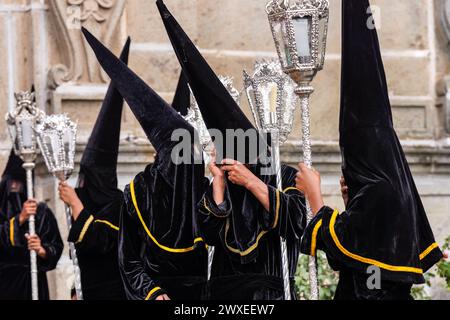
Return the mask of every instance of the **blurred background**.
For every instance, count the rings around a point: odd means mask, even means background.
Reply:
[[[170,103],[178,80],[180,68],[169,42],[153,0],[0,0],[0,116],[15,107],[14,91],[30,90],[32,84],[36,86],[38,106],[48,113],[66,113],[79,124],[78,147],[78,160],[90,134],[109,81],[81,36],[80,26],[87,27],[118,55],[127,35],[133,37],[130,66]],[[397,131],[400,136],[435,234],[441,245],[450,233],[450,92],[450,0],[372,0],[374,15],[379,31]],[[237,90],[242,90],[242,70],[252,71],[255,60],[265,58],[275,58],[275,50],[265,11],[266,0],[165,0],[166,4],[218,74],[233,76]],[[341,21],[340,0],[330,0],[330,24],[325,68],[313,82],[315,89],[311,102],[312,118],[313,157],[315,167],[323,174],[323,188],[330,205],[343,209],[339,188],[340,156],[338,145],[338,130],[340,75],[340,25]],[[119,158],[120,184],[125,185],[154,158],[152,149],[129,109],[125,107],[123,120],[121,150]],[[63,206],[56,196],[56,185],[40,159],[36,172],[36,192],[38,200],[47,201],[56,212],[62,236],[67,238],[67,230]],[[50,277],[51,296],[55,299],[65,299],[69,297],[71,265],[66,249],[57,269]],[[301,161],[301,129],[298,118],[289,142],[282,147],[282,161],[293,165]],[[5,121],[0,121],[0,170],[2,170],[11,148]],[[425,293],[436,298],[448,297],[448,293],[441,286],[443,280],[434,280],[432,289],[426,288]],[[251,115],[244,93],[241,105],[251,120]]]

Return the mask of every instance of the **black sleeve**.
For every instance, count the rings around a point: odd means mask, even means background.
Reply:
[[[38,235],[41,240],[41,244],[45,249],[47,254],[45,259],[39,258],[38,256],[38,266],[41,271],[49,271],[55,269],[58,262],[61,256],[63,249],[64,245],[62,241],[57,222],[54,216],[52,211],[45,204],[41,204],[38,210],[44,210],[44,215],[43,220],[38,231]]]
[[[273,187],[268,186],[269,190],[270,210],[268,211],[264,210],[262,222],[262,227],[266,230],[270,229],[270,228],[278,230],[281,237],[286,238],[288,234],[292,238],[300,239],[302,236],[306,225],[307,215],[304,196],[300,191],[295,188],[295,175],[297,171],[292,168],[283,166],[283,174],[282,178],[283,182],[283,190],[280,191]]]
[[[122,210],[120,218],[119,243],[118,253],[119,261],[119,268],[128,300],[153,300],[165,292],[146,272],[144,262],[140,255],[141,248],[145,243],[141,236],[140,228],[142,228],[133,217],[133,211],[129,205],[131,201],[126,201],[129,196],[129,189],[125,193],[125,203]]]
[[[198,205],[198,210],[199,214],[198,218],[200,231],[205,240],[208,245],[215,246],[220,245],[220,235],[222,232],[226,222],[226,218],[230,216],[232,208],[227,188],[225,192],[225,201],[219,205],[216,204],[213,197],[213,189],[212,185],[208,187],[206,192]]]
[[[101,213],[93,214],[84,208],[75,222],[73,220],[71,229],[69,233],[68,242],[75,242],[78,252],[91,253],[105,254],[117,249],[119,225],[119,218],[121,207],[121,203],[116,202],[116,204],[103,209]]]
[[[323,207],[319,212],[309,223],[306,227],[305,231],[303,235],[301,246],[301,253],[308,255],[315,256],[318,250],[324,250],[323,241],[321,235],[321,229],[323,221],[323,214],[330,209],[327,207]]]

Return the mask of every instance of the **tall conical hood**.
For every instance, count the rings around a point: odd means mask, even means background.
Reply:
[[[189,90],[189,85],[186,78],[183,73],[184,72],[181,72],[175,94],[173,99],[172,106],[175,110],[183,116],[186,116],[190,107],[191,97],[190,88]]]
[[[343,246],[357,258],[352,258],[337,247],[336,256],[342,255],[344,261],[351,267],[356,267],[362,261],[359,257],[369,258],[380,262],[384,279],[398,281],[417,283],[423,281],[421,270],[425,271],[439,259],[441,251],[434,244],[434,238],[401,145],[394,129],[384,69],[376,29],[369,26],[371,13],[367,11],[370,5],[368,0],[343,0],[342,78],[341,87],[340,142],[343,161],[343,174],[349,189],[349,197],[346,225],[352,228],[351,236],[344,240]],[[402,266],[402,268],[384,268],[383,265]]]
[[[87,166],[91,165],[100,166],[116,167],[119,148],[122,115],[124,100],[117,89],[114,86],[113,82],[111,82],[108,89],[91,135],[85,150],[81,161],[81,165]],[[124,64],[128,63],[130,44],[131,40],[128,38],[123,48],[120,59]]]
[[[78,182],[77,194],[84,204],[89,210],[97,212],[117,199],[120,199],[122,195],[118,188],[117,165],[119,147],[122,115],[124,100],[111,81],[98,116],[80,163],[80,171]],[[131,40],[128,38],[123,48],[120,58],[123,63],[128,64],[130,44]]]
[[[387,84],[376,28],[370,25],[367,10],[369,4],[367,0],[360,1],[344,1],[342,50],[342,90],[340,126],[341,131],[348,130],[355,128],[372,126],[393,127],[392,117]]]
[[[226,129],[244,129],[242,130],[254,129],[254,127],[234,100],[222,83],[184,31],[161,0],[157,0],[157,5],[167,32],[173,47],[201,111],[203,118],[208,129],[218,129],[225,137]]]
[[[26,181],[26,173],[24,168],[23,167],[24,161],[23,163],[22,159],[15,154],[14,150],[11,150],[8,160],[2,175],[2,179],[11,179],[18,180],[25,183]]]
[[[218,130],[222,135],[223,140],[221,139],[222,144],[220,149],[217,138],[215,141],[218,162],[222,158],[233,158],[247,163],[249,162],[253,163],[257,157],[258,150],[252,148],[260,143],[254,141],[239,141],[245,143],[244,149],[239,149],[233,137],[231,141],[227,141],[227,130],[242,130],[246,131],[250,129],[256,130],[217,76],[190,39],[166,7],[162,0],[158,0],[157,5],[167,32],[177,57],[198,104],[200,110],[204,121],[208,129]]]
[[[116,57],[88,31],[83,28],[82,30],[86,39],[95,53],[100,64],[113,81],[114,85],[126,101],[145,132],[149,140],[158,153],[158,159],[165,162],[171,161],[171,153],[172,149],[177,142],[171,141],[173,131],[177,129],[185,129],[191,136],[192,142],[194,130],[184,119],[138,76]],[[159,163],[160,168],[169,167],[169,163]]]

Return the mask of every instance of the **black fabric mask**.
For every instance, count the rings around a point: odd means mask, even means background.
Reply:
[[[13,215],[20,213],[23,203],[27,200],[26,185],[26,173],[22,166],[24,162],[15,154],[13,150],[11,152],[0,182],[0,215],[4,216],[3,219],[9,219]],[[13,182],[22,186],[17,190],[13,191],[11,187]]]

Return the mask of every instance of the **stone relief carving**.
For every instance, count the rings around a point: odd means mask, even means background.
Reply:
[[[441,20],[444,33],[446,37],[448,50],[450,55],[450,0],[442,0],[442,11],[441,9],[442,15]],[[445,89],[444,87],[444,104],[446,120],[445,124],[447,133],[450,133],[450,74],[444,80]]]
[[[54,89],[64,83],[76,83],[85,82],[89,83],[102,82],[106,82],[108,79],[97,63],[94,55],[86,44],[83,38],[80,30],[82,26],[87,28],[103,41],[107,46],[111,46],[114,32],[115,32],[124,10],[126,0],[63,0],[48,2],[58,27],[58,44],[62,59],[62,63],[52,66],[49,72],[49,86]]]

